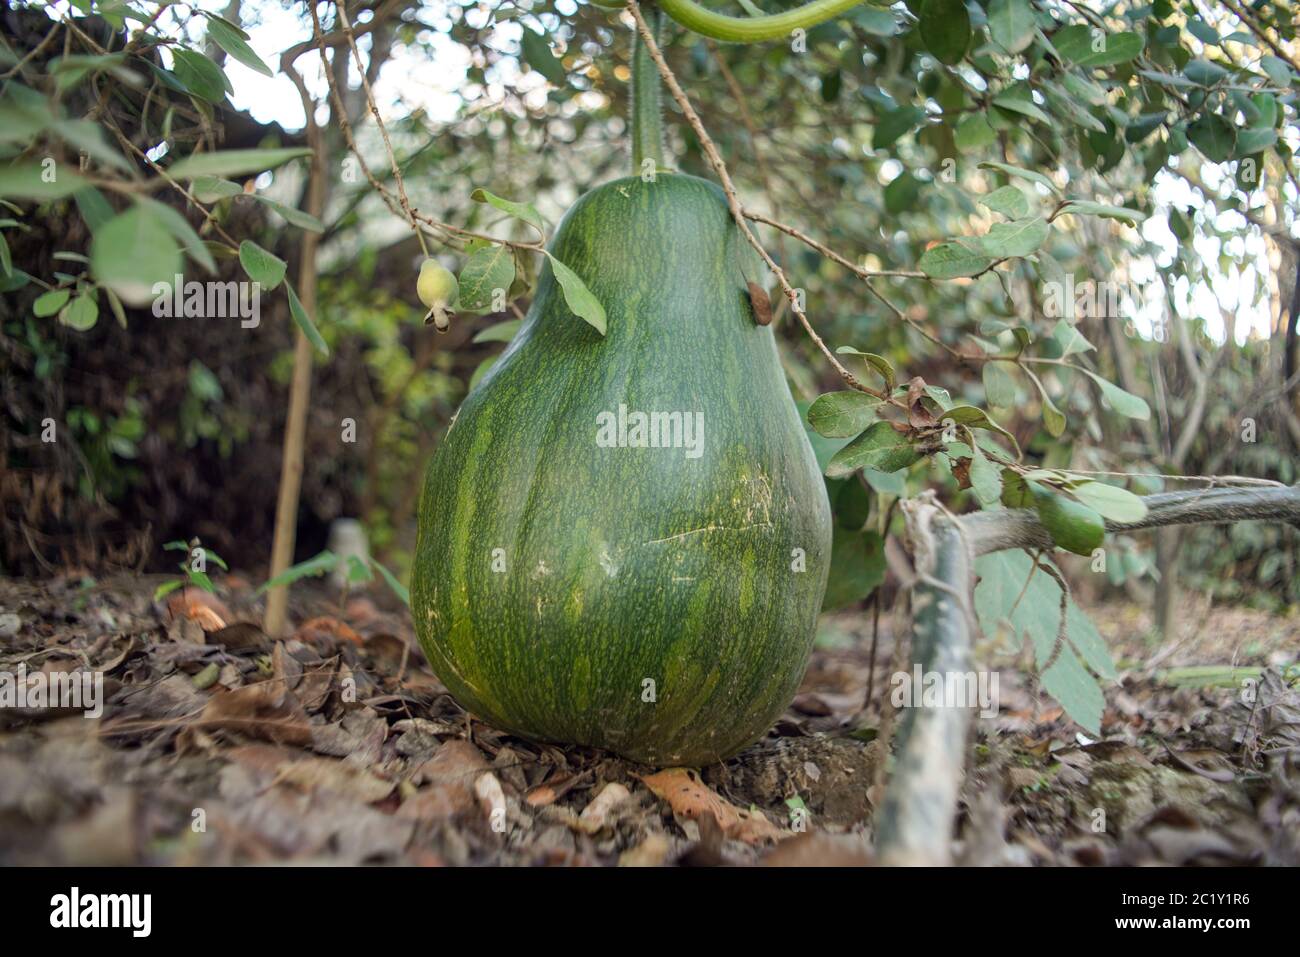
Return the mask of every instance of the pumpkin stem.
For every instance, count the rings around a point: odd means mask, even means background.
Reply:
[[[673,20],[697,33],[724,42],[751,43],[787,37],[794,29],[806,29],[832,18],[863,2],[863,0],[814,0],[791,10],[766,16],[738,17],[716,13],[691,0],[658,0],[663,9]]]
[[[661,80],[657,69],[639,34],[634,31],[629,100],[629,118],[632,136],[632,174],[637,175],[643,174],[642,163],[648,159],[653,160],[656,170],[664,165],[661,95]],[[647,21],[657,43],[661,42],[664,15],[656,5],[647,11]]]

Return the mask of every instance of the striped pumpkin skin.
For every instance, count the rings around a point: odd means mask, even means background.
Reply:
[[[569,310],[547,264],[530,311],[516,338],[465,401],[429,465],[422,497],[411,596],[417,634],[434,671],[463,706],[494,725],[530,738],[600,747],[647,764],[696,766],[723,759],[760,737],[793,697],[807,664],[828,572],[832,528],[825,487],[780,367],[772,331],[754,323],[744,277],[763,275],[757,259],[732,222],[720,189],[696,177],[662,173],[650,184],[633,177],[608,183],[581,197],[563,220],[549,248],[583,279],[608,312],[605,337]],[[602,412],[617,415],[621,404],[631,411],[694,413],[702,427],[698,458],[683,448],[603,447],[597,441]]]

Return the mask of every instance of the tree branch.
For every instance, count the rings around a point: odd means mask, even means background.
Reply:
[[[1132,531],[1177,525],[1206,524],[1227,524],[1249,520],[1267,520],[1300,525],[1300,486],[1251,487],[1222,487],[1156,494],[1143,497],[1149,511],[1144,519],[1133,523],[1106,522],[1107,531]],[[1052,539],[1034,511],[1027,509],[1004,509],[968,514],[959,521],[976,556],[1016,548],[1052,548]]]
[[[953,517],[939,505],[916,499],[905,511],[908,535],[916,554],[913,643],[914,659],[924,671],[943,674],[970,672],[974,625],[971,612],[973,560],[978,555],[1014,548],[1052,548],[1052,541],[1034,510],[1002,509]],[[972,716],[971,709],[954,707],[910,707],[898,738],[897,765],[888,786],[877,824],[877,848],[883,864],[940,865],[950,863],[952,838]],[[1300,487],[1251,485],[1158,494],[1144,497],[1149,514],[1137,523],[1105,523],[1110,531],[1255,520],[1286,521],[1300,526]]]

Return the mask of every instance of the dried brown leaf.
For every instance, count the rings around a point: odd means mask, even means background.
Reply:
[[[705,785],[693,769],[672,768],[639,778],[658,798],[667,802],[678,819],[699,821],[707,815],[714,819],[725,836],[753,844],[758,844],[778,839],[784,833],[773,824],[758,810],[752,812],[736,808]]]

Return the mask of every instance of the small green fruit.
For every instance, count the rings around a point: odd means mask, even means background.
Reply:
[[[1043,524],[1050,534],[1055,545],[1076,554],[1087,556],[1103,544],[1105,533],[1104,519],[1095,510],[1081,503],[1049,490],[1035,483],[1030,483],[1036,508]]]
[[[449,327],[449,317],[447,309],[458,297],[458,283],[456,277],[434,259],[425,259],[422,264],[417,282],[417,292],[421,301],[429,310],[425,317],[425,323],[432,321],[439,332],[446,332]]]

